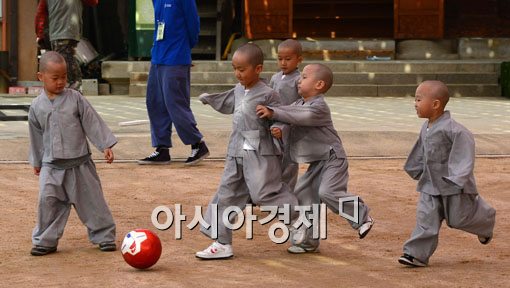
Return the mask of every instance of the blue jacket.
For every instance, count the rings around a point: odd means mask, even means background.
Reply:
[[[197,44],[200,30],[200,21],[197,10],[195,0],[153,0],[153,4],[155,13],[155,29],[153,38],[152,57],[151,63],[165,65],[191,65],[191,49]],[[159,22],[164,22],[165,24],[163,40],[156,41],[158,25]]]

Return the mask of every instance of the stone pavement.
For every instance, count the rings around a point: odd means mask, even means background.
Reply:
[[[403,157],[408,153],[415,141],[423,120],[416,117],[412,97],[331,97],[326,100],[330,106],[335,126],[339,132],[350,157]],[[448,106],[456,120],[464,125],[474,133],[477,141],[477,155],[510,155],[510,99],[500,98],[452,98]],[[152,151],[150,143],[150,130],[148,124],[133,126],[120,126],[118,122],[147,119],[145,104],[145,98],[124,96],[86,96],[119,139],[119,143],[114,149],[117,159],[128,160],[142,158]],[[231,128],[231,116],[218,113],[208,106],[201,104],[196,98],[192,98],[192,106],[196,119],[214,158],[224,158],[227,143]],[[0,122],[0,161],[22,161],[27,159],[28,139],[28,127],[26,121],[14,121],[10,122]],[[187,157],[190,148],[183,145],[175,134],[172,155],[175,160]],[[30,104],[32,97],[0,95],[0,105],[11,104]],[[13,114],[25,114],[21,111],[3,111]],[[94,159],[102,156],[94,149]]]

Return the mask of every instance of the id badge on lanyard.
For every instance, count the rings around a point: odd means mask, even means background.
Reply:
[[[165,23],[163,22],[158,22],[157,27],[157,33],[156,40],[159,41],[163,40],[164,39],[164,35]]]

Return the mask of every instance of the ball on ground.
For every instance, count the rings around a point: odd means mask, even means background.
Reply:
[[[136,229],[126,234],[122,243],[121,252],[125,261],[134,268],[141,269],[146,269],[154,265],[160,258],[162,250],[162,246],[159,237],[148,229]]]

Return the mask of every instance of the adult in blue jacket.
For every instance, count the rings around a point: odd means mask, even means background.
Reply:
[[[139,164],[169,164],[171,158],[168,148],[172,147],[171,136],[173,125],[182,142],[186,145],[192,145],[191,155],[186,159],[186,164],[195,164],[208,156],[209,152],[202,135],[198,129],[195,119],[190,107],[190,83],[191,49],[198,43],[200,28],[200,23],[195,0],[153,0],[155,16],[155,28],[153,41],[151,66],[148,78],[146,104],[150,121],[152,145],[156,150],[146,158],[139,160]]]

